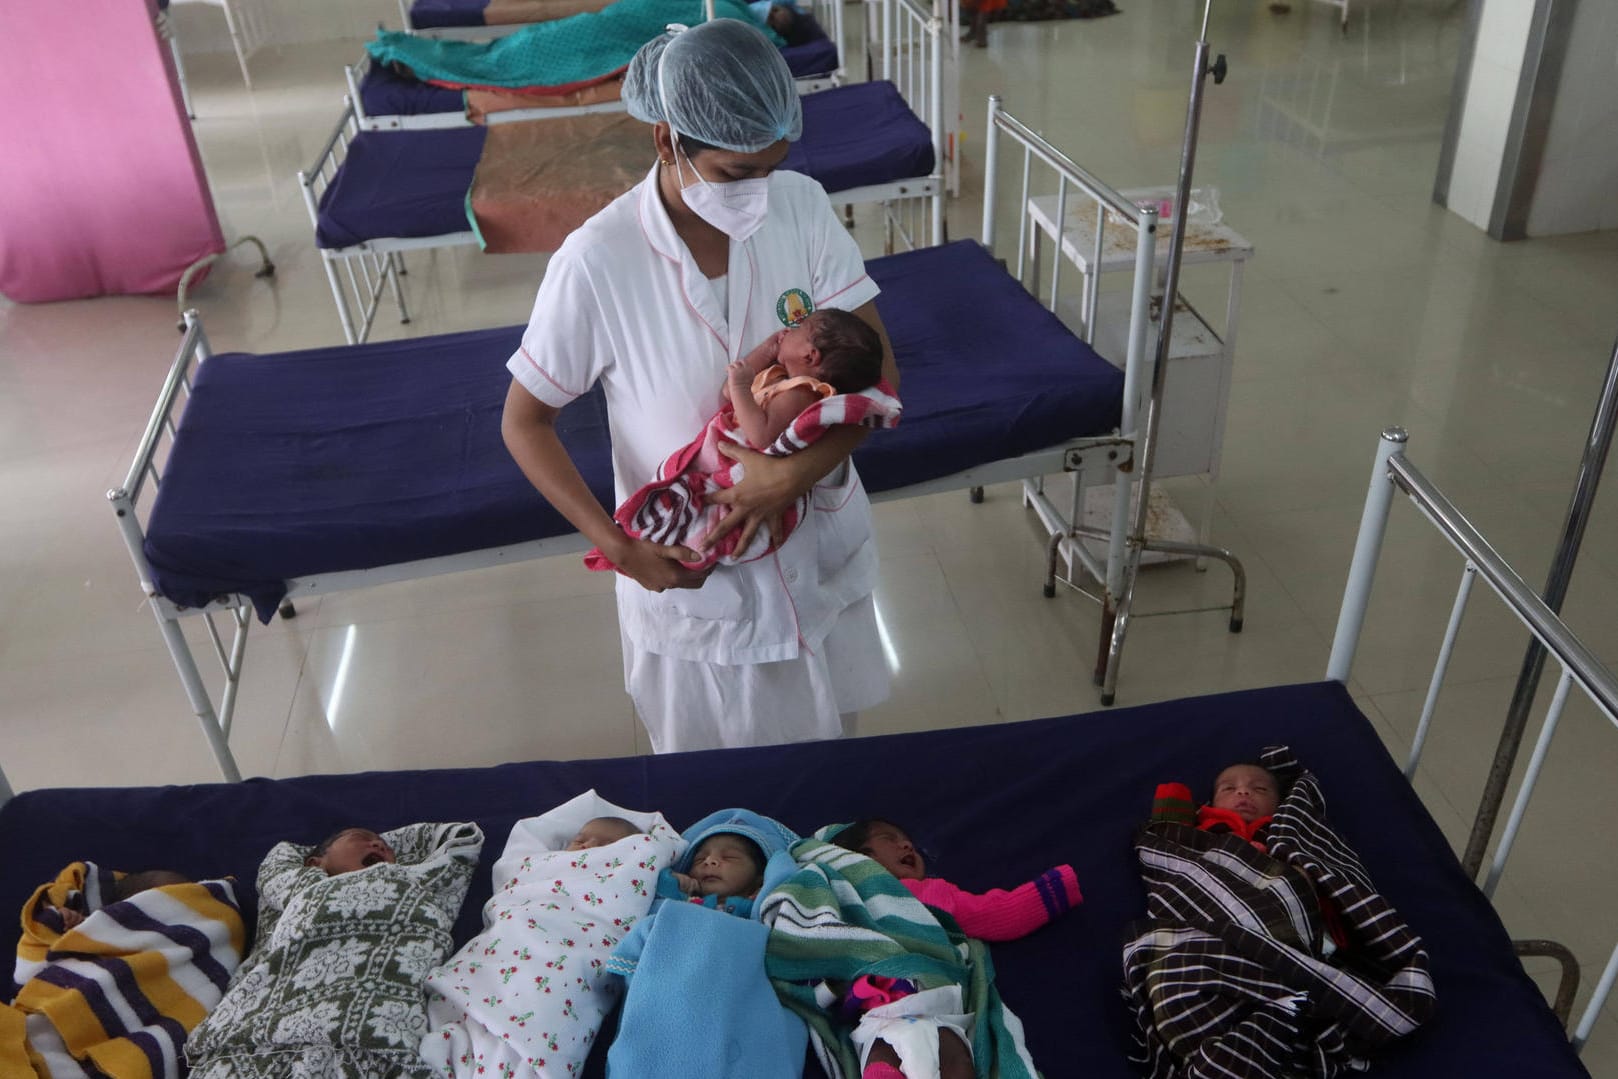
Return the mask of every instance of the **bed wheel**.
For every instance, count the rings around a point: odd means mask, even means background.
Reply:
[[[984,488],[980,486],[969,488],[969,499],[972,504],[981,504],[984,500]]]
[[[280,605],[278,609],[279,616],[283,619],[291,619],[297,616],[297,611],[293,602],[289,600],[285,600]]]
[[[1056,594],[1056,587],[1054,583],[1048,583],[1042,586],[1042,592],[1045,598],[1054,598]]]
[[[1100,696],[1100,703],[1105,707],[1109,707],[1114,704],[1115,694],[1103,693]]]
[[[1229,631],[1232,633],[1238,633],[1242,632],[1244,621],[1240,618],[1232,617],[1229,622]]]
[[[401,324],[411,324],[411,319],[407,316],[400,319]]]

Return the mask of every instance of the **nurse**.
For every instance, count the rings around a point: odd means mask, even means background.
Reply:
[[[806,492],[813,510],[773,557],[698,573],[679,565],[694,552],[627,537],[591,495],[553,428],[559,410],[600,382],[608,404],[617,502],[654,477],[658,464],[697,433],[720,404],[727,365],[770,335],[820,307],[846,308],[882,331],[873,301],[878,291],[822,188],[807,176],[776,170],[801,130],[801,110],[789,70],[777,49],[757,30],[737,20],[717,20],[656,39],[638,51],[626,74],[623,93],[630,114],[651,124],[657,160],[644,180],[575,231],[549,261],[521,347],[508,363],[513,378],[502,419],[505,444],[538,491],[618,567],[617,597],[627,690],[657,752],[834,738],[852,727],[852,715],[887,698],[889,687],[872,596],[878,570],[868,500],[849,457],[865,431],[841,428],[801,452],[777,459],[737,448],[746,477],[720,497],[731,509],[721,529],[740,528],[742,546]],[[884,334],[884,377],[897,388],[898,374]]]

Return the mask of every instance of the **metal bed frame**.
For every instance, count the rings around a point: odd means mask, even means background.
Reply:
[[[917,0],[873,0],[886,12],[882,21],[883,34],[874,46],[882,52],[882,72],[930,130],[935,166],[929,175],[849,189],[830,195],[835,207],[875,204],[882,206],[886,253],[892,253],[896,235],[910,248],[940,242],[945,234],[944,36],[949,23]],[[347,342],[364,342],[372,328],[384,293],[391,288],[403,323],[411,321],[400,275],[405,272],[403,256],[407,251],[476,245],[477,235],[470,229],[431,237],[380,237],[342,248],[319,249]],[[343,114],[309,168],[299,171],[298,180],[313,227],[318,228],[319,203],[346,158],[349,141],[363,132],[356,97],[345,96]],[[622,109],[621,102],[567,109],[524,110],[542,114],[541,119]],[[461,114],[438,114],[455,117],[457,122],[431,126],[465,126]]]
[[[181,608],[158,592],[144,549],[144,519],[149,510],[148,485],[157,488],[196,365],[212,354],[196,314],[187,314],[187,330],[122,485],[107,495],[148,601],[191,705],[226,780],[241,778],[228,743],[253,607],[244,595],[220,596],[203,608]],[[1128,475],[1120,470],[1137,457],[1133,435],[1110,431],[926,482],[871,496],[875,502],[963,489],[1064,472],[1104,477],[1106,483]],[[572,534],[505,547],[485,549],[408,563],[289,580],[287,604],[301,597],[581,551],[588,545],[581,535]],[[181,626],[181,619],[201,615],[222,671],[225,685],[216,705]],[[1148,363],[1148,289],[1140,287],[1132,311],[1129,386],[1150,385],[1143,369]],[[1092,181],[1043,139],[1007,116],[1007,134],[1063,173],[1070,184],[1088,185]],[[1139,232],[1141,280],[1151,281],[1156,240],[1156,209],[1131,207]],[[1097,565],[1097,572],[1126,591],[1131,583],[1120,517],[1107,566]],[[235,624],[228,644],[214,615],[227,615]],[[1061,516],[1040,491],[1034,493],[1043,515]]]
[[[365,111],[360,87],[372,63],[368,54],[358,62],[343,68],[349,99],[353,102],[359,129],[365,131],[423,130],[468,126],[474,123],[463,112],[371,115]],[[844,20],[842,0],[813,0],[813,14],[837,49],[838,67],[831,72],[796,79],[800,96],[841,85],[846,81]],[[491,124],[619,111],[625,110],[621,100],[581,106],[541,107],[507,110],[489,114],[484,122]],[[401,0],[401,5],[407,7],[409,0]]]
[[[1449,622],[1439,651],[1404,773],[1413,779],[1426,741],[1452,653],[1476,580],[1480,577],[1531,633],[1534,642],[1560,669],[1559,678],[1506,825],[1488,867],[1481,890],[1492,898],[1507,864],[1571,691],[1577,687],[1609,722],[1618,728],[1618,678],[1586,647],[1552,609],[1494,549],[1466,517],[1406,456],[1407,433],[1396,426],[1384,431],[1379,442],[1327,669],[1327,678],[1347,683],[1365,617],[1394,494],[1403,493],[1463,558],[1464,564]],[[1565,1024],[1569,1019],[1580,973],[1572,951],[1554,941],[1515,941],[1518,954],[1548,956],[1560,961],[1563,971],[1553,1008]],[[1574,1050],[1581,1052],[1618,977],[1618,949],[1616,945],[1572,1035]],[[1508,765],[1517,747],[1502,745],[1493,766]],[[1492,810],[1486,805],[1479,810],[1479,819]]]

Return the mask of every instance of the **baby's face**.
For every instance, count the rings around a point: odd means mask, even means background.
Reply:
[[[330,845],[325,854],[310,859],[310,864],[322,868],[330,877],[363,869],[378,864],[395,862],[395,852],[378,834],[365,829],[353,828],[345,831]]]
[[[786,371],[789,376],[814,375],[818,367],[818,355],[812,339],[811,326],[817,316],[812,315],[782,334],[776,360]]]
[[[1212,805],[1216,808],[1232,811],[1248,822],[1273,814],[1278,806],[1279,796],[1275,779],[1266,769],[1252,765],[1234,765],[1221,772],[1215,782]]]
[[[566,851],[580,851],[608,845],[633,834],[635,830],[627,828],[620,823],[602,819],[595,819],[586,823],[565,847]]]
[[[896,826],[883,822],[872,826],[865,842],[860,848],[860,852],[875,860],[898,879],[924,879],[926,874],[925,861],[906,834]]]
[[[755,895],[762,882],[748,847],[748,841],[737,836],[722,834],[708,838],[698,848],[693,858],[689,874],[697,883],[698,894],[726,897]]]

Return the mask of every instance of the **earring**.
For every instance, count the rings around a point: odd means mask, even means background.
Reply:
[[[663,167],[669,167],[674,163],[670,160],[666,159],[660,159],[660,165]]]

